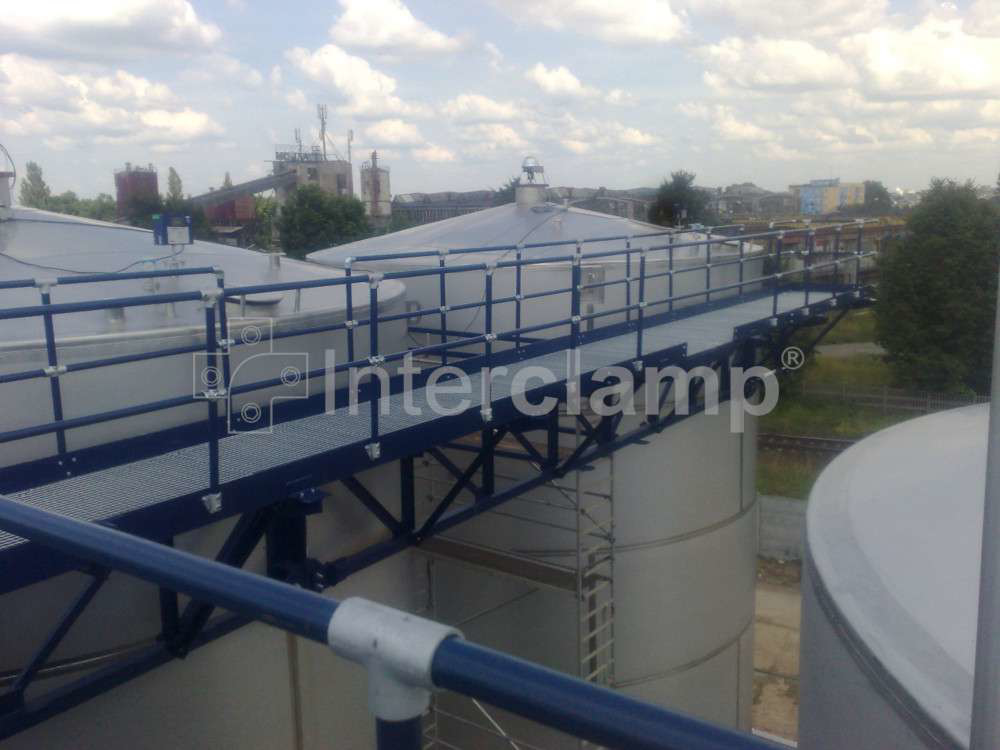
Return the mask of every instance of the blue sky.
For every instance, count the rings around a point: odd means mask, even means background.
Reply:
[[[892,188],[921,188],[935,175],[993,183],[1000,168],[1000,0],[948,3],[839,0],[494,0],[462,3],[437,0],[339,0],[295,3],[162,0],[0,2],[0,137],[22,170],[27,159],[39,161],[53,190],[75,189],[81,195],[112,191],[112,171],[127,161],[177,168],[189,193],[219,185],[226,170],[236,181],[266,173],[275,143],[291,142],[293,129],[300,126],[308,146],[316,137],[316,103],[328,104],[331,136],[343,152],[346,131],[353,128],[355,165],[375,147],[392,171],[392,192],[478,189],[502,184],[529,152],[542,160],[552,184],[619,187],[653,185],[675,168],[690,169],[708,186],[748,180],[775,190],[808,178],[880,179]]]

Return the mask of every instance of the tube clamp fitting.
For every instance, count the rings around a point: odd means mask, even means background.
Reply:
[[[328,644],[336,654],[365,666],[369,671],[369,697],[371,712],[384,721],[403,721],[420,715],[429,704],[430,691],[434,688],[431,673],[434,654],[441,643],[448,638],[462,635],[458,630],[360,597],[350,597],[340,603],[330,620],[327,633]]]

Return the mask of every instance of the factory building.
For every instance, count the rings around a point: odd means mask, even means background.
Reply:
[[[305,151],[300,142],[293,145],[280,145],[276,147],[273,168],[273,175],[285,175],[290,172],[294,174],[294,180],[287,180],[275,187],[278,204],[283,204],[297,187],[308,184],[315,184],[325,191],[336,195],[345,196],[353,196],[353,171],[350,162],[342,159],[328,159],[318,146]]]
[[[788,187],[793,196],[794,203],[800,213],[807,215],[820,215],[832,213],[845,207],[863,204],[865,199],[865,188],[863,182],[842,182],[837,178],[812,180],[808,183]]]
[[[370,160],[364,162],[360,168],[361,190],[361,200],[364,205],[366,214],[373,225],[380,227],[387,225],[392,215],[392,208],[389,169],[379,166],[377,151],[372,151]]]
[[[128,161],[124,168],[115,172],[117,215],[120,217],[125,215],[127,207],[133,200],[140,198],[155,201],[159,196],[157,171],[151,162],[147,167],[134,166]]]

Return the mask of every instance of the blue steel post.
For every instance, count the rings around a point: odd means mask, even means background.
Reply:
[[[485,316],[484,369],[482,373],[484,397],[482,413],[487,426],[481,432],[481,449],[486,454],[483,462],[481,480],[483,494],[492,495],[495,490],[495,460],[493,434],[493,428],[488,426],[492,419],[492,373],[493,351],[493,304],[494,294],[493,283],[494,269],[488,265],[485,271]]]
[[[668,311],[672,312],[674,308],[674,255],[673,238],[671,234],[668,250]]]
[[[206,353],[205,373],[215,373],[207,379],[208,389],[205,394],[208,411],[210,490],[216,492],[219,485],[219,431],[218,404],[219,390],[222,386],[220,380],[217,357],[216,320],[216,311],[213,300],[207,299],[205,303]],[[227,394],[221,394],[224,399]]]
[[[43,316],[44,328],[46,340],[46,347],[51,398],[54,421],[59,422],[63,421],[63,410],[59,377],[59,368],[55,340],[53,314],[46,312]],[[49,283],[42,281],[39,285],[42,305],[47,306],[51,304],[51,298],[49,290]],[[66,453],[66,439],[65,430],[59,429],[56,433],[58,451],[60,455]]]
[[[858,225],[858,233],[856,242],[855,261],[855,270],[854,289],[860,289],[861,283],[861,258],[863,246],[863,238],[864,226],[862,220]]]
[[[745,244],[742,238],[739,242],[739,252],[738,275],[739,286],[738,289],[738,296],[742,296],[743,294],[744,271],[745,253]]]
[[[439,287],[440,321],[441,332],[440,335],[440,343],[443,345],[447,343],[447,307],[445,261],[446,250],[441,250],[439,253]],[[442,348],[441,353],[441,358],[442,364],[447,364],[448,358],[448,352],[447,348]]]
[[[774,291],[773,296],[772,315],[777,317],[778,309],[778,298],[781,274],[781,255],[783,243],[784,232],[780,232],[775,240],[775,245],[774,264],[775,270],[773,279]]]
[[[369,314],[369,361],[372,367],[372,371],[369,378],[370,390],[370,415],[371,443],[370,453],[378,452],[379,430],[379,421],[378,417],[381,395],[381,381],[375,369],[379,367],[378,348],[378,292],[379,280],[377,276],[370,277]]]
[[[571,348],[575,350],[578,346],[580,335],[581,286],[582,282],[581,264],[582,260],[582,247],[578,241],[573,257],[571,267]]]
[[[515,271],[515,329],[518,330],[522,327],[522,298],[523,292],[522,277],[523,243],[518,243],[516,250],[516,260],[518,264]],[[519,350],[521,347],[521,337],[518,333],[515,339],[515,348]]]
[[[840,266],[839,262],[842,230],[842,226],[838,225],[835,229],[833,255],[834,263],[834,284],[837,285],[840,283]]]
[[[353,284],[351,280],[352,272],[352,262],[351,258],[347,258],[345,262],[345,275],[349,281],[345,285],[346,307],[346,320],[347,354],[349,362],[353,362],[355,358],[355,347],[353,297]]]
[[[231,383],[231,365],[230,356],[233,342],[229,337],[228,319],[226,305],[224,273],[221,269],[216,269],[215,273],[218,287],[221,293],[218,302],[218,319],[221,339],[219,343],[222,354],[222,371],[223,387],[227,396],[225,400],[226,408],[226,422],[228,426],[230,415],[230,400],[228,396]]]
[[[420,750],[423,740],[421,715],[408,720],[398,721],[388,721],[376,718],[376,744],[377,750]]]
[[[625,256],[626,264],[625,273],[626,317],[627,322],[631,322],[631,306],[632,292],[631,269],[631,238],[626,239],[626,249]]]
[[[637,321],[637,358],[641,359],[643,354],[643,341],[644,309],[646,304],[645,295],[646,261],[646,250],[644,247],[639,249],[640,255],[639,288],[639,295]]]
[[[711,234],[709,231],[708,236],[708,241],[706,247],[705,275],[706,293],[705,301],[710,303],[711,297],[711,263],[712,243]]]
[[[811,273],[812,257],[815,250],[815,231],[810,230],[807,235],[806,242],[804,278],[804,286],[805,290],[804,305],[808,308],[810,298],[811,282]]]

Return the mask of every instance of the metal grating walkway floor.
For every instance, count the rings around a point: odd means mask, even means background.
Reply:
[[[205,443],[11,494],[13,499],[84,521],[101,521],[196,493],[208,493],[209,449]],[[350,415],[346,406],[328,414],[321,414],[276,425],[269,434],[245,433],[230,435],[220,441],[220,483],[224,485],[283,465],[369,440],[369,404],[362,403],[356,415]],[[686,343],[689,356],[732,342],[736,328],[772,318],[773,297],[769,296],[721,307],[643,330],[643,351],[658,352]],[[582,375],[603,367],[633,360],[637,349],[635,332],[579,346]],[[515,373],[527,367],[546,367],[561,381],[566,379],[568,362],[565,350],[510,364],[506,374],[493,376],[492,400],[509,398]],[[429,412],[423,388],[413,390],[413,405],[427,413],[405,414],[402,393],[390,397],[390,415],[380,416],[380,433],[388,434],[441,418]],[[481,407],[481,375],[470,375],[472,389],[471,396],[438,397],[439,404],[454,407],[462,398],[470,398],[472,409]],[[791,312],[805,307],[805,293],[789,290],[778,295],[778,313]],[[0,531],[0,552],[24,543],[24,539]],[[812,291],[808,299],[812,306],[834,299],[834,294]]]

